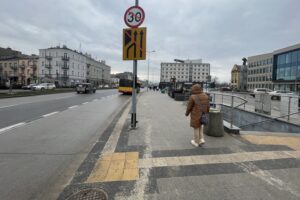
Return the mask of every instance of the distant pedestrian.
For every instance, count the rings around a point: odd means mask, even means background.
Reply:
[[[191,144],[195,146],[200,146],[205,143],[204,136],[203,132],[204,126],[201,122],[201,117],[203,112],[207,114],[209,111],[209,99],[207,95],[203,92],[203,90],[199,84],[195,84],[197,85],[192,86],[192,95],[190,96],[185,115],[188,116],[189,114],[191,115],[190,126],[194,128],[194,138],[195,139],[191,140]]]

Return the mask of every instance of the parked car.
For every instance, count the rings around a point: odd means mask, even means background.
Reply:
[[[267,88],[255,88],[254,90],[250,92],[250,96],[256,97],[255,96],[256,94],[260,94],[272,92],[273,91]]]
[[[44,90],[55,89],[56,88],[55,84],[51,83],[42,83],[37,85],[36,85],[32,87],[32,90],[38,90],[43,91]]]
[[[280,100],[282,95],[294,95],[295,93],[288,91],[280,90],[275,91],[269,92],[269,96],[270,95],[272,100]]]
[[[95,93],[96,91],[96,87],[94,86],[90,83],[80,83],[82,84],[77,84],[76,88],[76,92],[79,94],[80,93]]]
[[[30,85],[23,86],[22,89],[27,90],[33,89],[31,88],[34,86],[38,84],[28,84]]]

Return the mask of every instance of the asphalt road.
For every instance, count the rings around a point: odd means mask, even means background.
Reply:
[[[46,95],[34,97],[26,97],[10,99],[0,99],[0,133],[2,128],[14,125],[20,123],[27,123],[54,112],[60,112],[65,110],[73,106],[79,105],[83,103],[88,102],[95,100],[99,100],[102,98],[112,95],[117,94],[117,90],[99,90],[94,94],[78,94],[74,92],[61,94],[50,95]]]
[[[95,94],[84,94],[78,95],[73,93],[69,93],[21,98],[8,99],[0,101],[0,200],[22,199],[55,199],[59,193],[69,181],[93,145],[101,135],[113,118],[129,100],[129,96],[119,95],[116,90],[106,90],[104,91],[99,91]]]

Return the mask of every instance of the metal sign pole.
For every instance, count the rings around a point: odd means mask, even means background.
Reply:
[[[136,118],[136,89],[137,73],[137,60],[134,60],[133,63],[133,77],[132,94],[132,107],[131,122],[131,126],[132,128],[136,128],[136,121],[137,123]],[[135,6],[138,6],[139,2],[138,0],[135,0]]]

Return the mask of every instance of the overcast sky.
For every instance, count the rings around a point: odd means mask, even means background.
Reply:
[[[147,51],[157,51],[151,54],[150,65],[150,81],[159,80],[161,62],[172,62],[174,58],[185,59],[201,59],[211,64],[211,74],[218,77],[220,81],[230,81],[230,71],[233,65],[242,63],[241,58],[268,52],[294,44],[300,43],[300,11],[300,0],[140,0],[140,5],[145,10],[146,16],[143,26],[147,27]],[[69,48],[79,50],[80,44],[83,52],[91,53],[96,59],[104,59],[112,68],[112,73],[127,71],[132,71],[132,61],[122,61],[122,29],[126,27],[123,18],[125,10],[134,4],[134,0],[49,0],[45,1],[37,0],[0,0],[0,46],[13,48],[27,54],[38,54],[38,49],[59,45],[66,44]],[[138,76],[146,79],[147,61],[139,61],[138,68]]]

